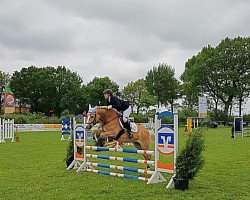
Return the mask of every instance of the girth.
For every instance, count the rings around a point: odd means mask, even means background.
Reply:
[[[122,128],[117,135],[114,139],[114,140],[118,140],[125,132],[124,128],[123,130]]]

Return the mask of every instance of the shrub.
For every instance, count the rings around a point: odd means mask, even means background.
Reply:
[[[176,176],[177,178],[188,179],[193,179],[201,169],[203,167],[204,161],[203,157],[202,156],[202,152],[204,149],[204,140],[202,135],[203,131],[200,129],[194,129],[192,133],[190,135],[189,134],[184,147],[180,153],[178,154],[176,162]]]
[[[55,117],[48,117],[45,115],[41,113],[35,113],[31,114],[10,114],[0,115],[0,118],[10,119],[14,119],[16,125],[17,124],[49,124],[47,123],[54,124],[60,124],[61,122],[61,118]]]
[[[148,121],[148,117],[145,115],[138,113],[140,114],[131,114],[131,117],[134,117],[134,121],[137,123],[147,123]]]

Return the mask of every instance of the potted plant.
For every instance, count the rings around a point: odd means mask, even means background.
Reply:
[[[203,135],[202,137],[203,131],[200,129],[193,129],[193,131],[189,134],[184,147],[178,155],[176,161],[176,174],[174,178],[174,188],[177,189],[183,190],[188,189],[189,180],[192,180],[202,168],[204,163],[204,160],[202,156],[202,152],[204,149],[204,142]]]

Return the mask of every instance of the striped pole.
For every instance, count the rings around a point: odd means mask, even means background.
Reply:
[[[112,156],[98,155],[90,154],[86,154],[86,157],[89,158],[93,158],[104,159],[109,160],[122,161],[127,162],[140,163],[144,164],[153,165],[155,164],[155,161],[145,160],[136,159],[130,158],[116,157]]]
[[[139,154],[150,155],[154,154],[154,151],[140,150],[131,149],[127,149],[115,148],[117,147],[113,148],[104,147],[92,146],[86,146],[86,149],[90,150],[105,151],[118,152],[133,153]]]
[[[87,169],[84,171],[91,172],[99,174],[109,175],[119,177],[128,178],[133,179],[142,180],[146,182],[148,182],[148,178],[131,175],[118,173],[117,173],[105,171],[99,170],[89,169]]]
[[[148,174],[152,174],[155,172],[150,170],[144,169],[142,169],[129,167],[114,165],[104,164],[100,163],[88,162],[85,164],[88,166],[99,167],[112,169],[124,171],[128,171],[137,173]]]

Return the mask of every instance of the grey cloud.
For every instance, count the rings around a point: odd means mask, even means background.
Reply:
[[[120,1],[112,0],[100,2],[101,1],[74,1],[74,3],[70,3],[67,1],[47,1],[50,3],[57,9],[61,9],[72,14],[88,19],[92,19],[104,21],[108,21],[119,24],[122,24],[123,28],[132,34],[139,37],[143,35],[153,35],[160,38],[164,41],[169,41],[177,43],[184,48],[196,48],[205,43],[213,43],[214,39],[218,37],[217,35],[222,36],[228,35],[233,37],[248,33],[250,29],[248,25],[250,21],[249,14],[249,3],[247,0],[235,1],[230,1],[225,0],[219,1],[199,1],[195,0],[189,1],[181,0],[183,1],[167,1],[161,0],[153,1],[135,1],[131,0],[125,1]],[[228,34],[222,34],[226,32]]]
[[[124,1],[110,0],[101,1],[93,0],[38,0],[34,1],[26,0],[15,1],[11,0],[1,1],[0,9],[0,64],[8,71],[30,65],[43,66],[50,65],[54,66],[63,65],[78,72],[87,81],[96,76],[108,76],[122,85],[145,76],[147,71],[153,67],[163,62],[175,67],[177,76],[183,72],[186,60],[201,50],[201,48],[209,44],[217,45],[224,37],[249,36],[250,28],[250,15],[249,10],[250,2],[246,0],[231,1],[223,0],[219,1],[213,0],[178,0],[158,0],[154,1],[136,0],[128,0]]]

